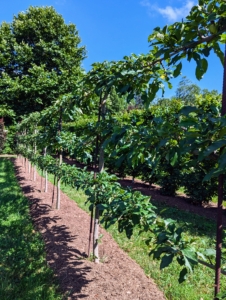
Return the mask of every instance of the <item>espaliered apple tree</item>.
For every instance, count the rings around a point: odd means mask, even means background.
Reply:
[[[194,6],[185,20],[162,28],[157,27],[149,37],[151,49],[147,55],[136,55],[126,56],[123,60],[116,62],[107,62],[94,64],[92,69],[85,77],[85,86],[92,85],[92,88],[88,88],[88,91],[95,92],[100,98],[99,116],[103,111],[107,98],[106,96],[113,86],[118,94],[122,95],[127,93],[128,101],[136,96],[140,97],[147,108],[159,90],[164,91],[165,83],[171,88],[171,79],[180,75],[182,68],[182,60],[186,59],[189,61],[194,60],[196,63],[195,75],[199,81],[208,69],[208,63],[207,59],[211,51],[214,51],[223,64],[224,55],[220,46],[220,42],[225,43],[226,37],[225,33],[226,25],[226,6],[225,1],[214,1],[200,0],[198,5]],[[168,265],[174,257],[184,252],[182,250],[174,251],[174,247],[162,248],[160,247],[157,254],[159,258],[163,254],[166,262],[164,266]],[[218,231],[217,244],[216,288],[215,295],[219,290],[220,253],[221,251],[221,231]],[[224,149],[219,150],[224,145],[223,142],[217,144],[205,153],[211,154],[213,151],[217,151],[222,159],[221,166],[224,162]],[[36,74],[43,74],[43,65],[41,64],[30,70],[33,78],[38,79],[43,77]],[[53,82],[58,73],[48,70],[47,76],[42,78],[48,81]],[[175,151],[169,148],[168,158],[176,161],[177,157],[175,155],[179,147],[174,147]],[[185,265],[184,272],[180,275],[185,279],[188,268],[186,268],[187,259],[185,257],[179,261]],[[25,77],[22,91],[27,89],[29,95],[29,89],[31,82]],[[176,228],[172,227],[167,234],[165,232],[166,244],[168,239],[168,233],[174,236]],[[164,141],[160,139],[156,146],[158,150],[165,146]],[[182,113],[187,116],[195,109],[191,108],[186,108]],[[219,199],[219,215],[218,220],[220,220],[222,213],[222,204]],[[92,205],[100,208],[101,204],[93,198]],[[213,142],[210,140],[209,144],[203,144],[202,152]],[[180,238],[174,242],[179,243],[181,234],[179,230],[176,234]],[[220,172],[220,183],[222,183],[222,175],[224,171],[223,168]],[[99,193],[95,188],[99,188],[98,182],[94,183],[94,190]],[[40,99],[39,94],[36,92],[36,99]],[[221,220],[218,224],[218,228],[222,227]],[[101,140],[101,148],[103,148],[103,140]],[[110,211],[115,211],[114,205]],[[156,156],[153,155],[152,159],[155,160]],[[195,256],[191,255],[193,262]],[[218,120],[223,123],[223,118]],[[84,94],[90,93],[84,90]],[[197,117],[197,123],[201,120]],[[222,133],[222,138],[224,138],[224,133]],[[54,89],[49,92],[53,93]],[[99,157],[101,159],[101,151]],[[105,186],[101,183],[101,187]],[[194,125],[194,123],[187,129]],[[200,153],[200,160],[202,156]]]
[[[226,43],[226,3],[222,0],[214,0],[210,1],[204,0],[199,0],[198,5],[193,6],[189,14],[186,19],[163,28],[156,27],[153,33],[149,36],[149,40],[151,48],[150,53],[147,55],[124,57],[123,61],[100,64],[95,64],[89,76],[97,81],[96,88],[97,93],[101,93],[103,85],[108,88],[113,85],[120,93],[128,92],[128,98],[135,96],[134,94],[140,95],[147,107],[150,102],[155,96],[159,89],[164,90],[164,83],[171,87],[170,78],[179,76],[182,69],[182,60],[186,59],[189,61],[194,60],[196,63],[195,75],[199,81],[208,69],[208,62],[207,58],[212,50],[224,64],[224,54],[221,49],[220,43]],[[220,187],[221,192],[218,203],[219,208],[218,211],[217,252],[216,275],[216,283],[215,296],[219,291],[220,262],[222,239],[222,203],[223,189]],[[219,188],[223,183],[223,175],[220,173],[219,182]],[[222,114],[225,113],[225,105],[223,102],[223,107]]]
[[[159,62],[166,62],[166,66],[169,67],[175,64],[174,77],[180,74],[182,67],[182,59],[186,58],[189,61],[194,60],[196,63],[196,71],[195,69],[196,78],[200,80],[207,70],[208,68],[208,62],[206,58],[208,57],[211,51],[214,51],[224,65],[224,55],[219,44],[226,42],[226,12],[226,5],[225,1],[210,1],[200,0],[198,5],[194,6],[184,22],[177,22],[169,26],[165,26],[163,29],[157,28],[155,29],[154,33],[149,36],[150,45],[153,47],[153,52],[158,58]],[[215,296],[217,295],[220,289],[220,274],[222,239],[222,210],[223,188],[223,171],[219,176],[218,212],[217,225],[216,265],[215,292]],[[222,114],[223,116],[226,112],[226,89],[225,74],[224,76],[223,89]],[[224,152],[223,148],[219,144],[218,149],[221,148],[220,153]],[[223,68],[226,73],[226,64]]]

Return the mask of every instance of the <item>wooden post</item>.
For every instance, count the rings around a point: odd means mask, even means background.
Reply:
[[[56,209],[60,209],[60,178],[57,178],[57,194]],[[62,119],[63,113],[63,109],[61,106],[60,112],[59,127],[59,131],[58,129],[59,136],[60,136],[62,129]],[[60,149],[59,154],[59,167],[62,163],[62,156],[63,152],[62,149]]]
[[[48,173],[49,172],[45,171],[45,187],[44,192],[47,193],[48,191]],[[47,147],[45,147],[44,150],[44,155],[46,158],[47,152]]]
[[[98,243],[99,235],[99,210],[96,206],[95,208],[95,212],[94,223],[94,227],[93,244],[93,249],[94,259],[95,263],[99,263],[99,247]]]
[[[33,171],[33,180],[36,181],[36,167],[34,164]],[[37,149],[36,140],[34,143],[34,155],[36,155]],[[37,134],[37,130],[35,129],[34,133]]]
[[[31,163],[32,162],[28,161],[28,172],[30,175],[31,171]]]

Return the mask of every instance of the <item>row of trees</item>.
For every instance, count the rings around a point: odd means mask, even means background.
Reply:
[[[101,221],[107,228],[117,222],[119,232],[125,231],[129,239],[133,233],[134,226],[139,226],[140,234],[145,231],[149,233],[147,240],[147,244],[151,243],[152,251],[149,253],[156,259],[161,259],[161,269],[168,267],[173,260],[177,260],[179,264],[179,282],[183,282],[198,263],[199,258],[205,259],[204,255],[195,249],[194,245],[184,239],[182,233],[182,229],[177,227],[176,223],[170,219],[165,220],[156,214],[155,208],[150,202],[149,197],[143,195],[139,192],[128,189],[123,189],[117,181],[117,177],[104,171],[101,162],[99,158],[99,173],[91,172],[63,163],[61,159],[61,152],[70,148],[76,148],[80,142],[86,143],[89,137],[85,135],[81,138],[69,133],[63,132],[59,132],[56,126],[57,116],[53,114],[55,108],[52,107],[40,113],[34,113],[22,121],[18,128],[19,135],[17,137],[17,153],[25,157],[29,164],[28,170],[31,170],[30,162],[34,165],[38,165],[40,169],[55,176],[54,182],[57,182],[57,191],[56,208],[60,210],[59,185],[60,182],[68,184],[77,189],[82,188],[87,196],[87,201],[91,214],[91,220],[90,229],[93,233],[93,252],[96,263],[99,261],[98,245],[99,237],[98,228]],[[51,156],[45,153],[60,153],[59,159],[55,159]],[[48,114],[50,118],[46,120]],[[101,148],[99,155],[101,157]],[[95,135],[95,131],[91,132]],[[62,118],[67,117],[62,115]]]
[[[78,111],[82,109],[84,113],[97,103],[98,117],[99,122],[106,119],[106,109],[109,99],[109,95],[113,88],[120,97],[126,96],[128,102],[136,98],[147,108],[160,89],[164,93],[165,84],[172,88],[171,79],[180,75],[182,68],[182,59],[193,60],[197,63],[195,72],[197,79],[201,79],[208,68],[207,58],[213,50],[223,63],[225,58],[219,43],[226,42],[226,19],[225,15],[226,7],[225,0],[199,0],[199,5],[194,6],[185,20],[162,28],[157,27],[149,37],[150,51],[147,55],[137,55],[125,56],[121,61],[113,62],[94,63],[91,71],[86,74],[81,68],[81,61],[84,57],[85,51],[83,47],[79,47],[80,40],[74,25],[65,25],[61,16],[56,13],[53,8],[30,8],[25,13],[21,13],[13,20],[12,24],[3,23],[0,30],[0,40],[1,54],[0,59],[1,81],[0,103],[7,101],[8,106],[16,113],[17,119],[21,119],[21,116],[32,111],[39,111],[53,103],[52,108],[46,114],[46,127],[48,127],[48,120],[53,115],[58,117],[56,124],[58,131],[57,141],[61,141],[61,124],[68,118],[73,119]],[[199,159],[213,155],[217,155],[217,163],[208,178],[220,175],[220,184],[223,184],[223,175],[225,171],[224,132],[223,128],[225,120],[219,116],[212,121],[213,129],[211,138],[205,134],[205,110],[193,107],[187,107],[183,113],[189,117],[187,121],[187,146],[192,145],[199,153]],[[220,187],[217,245],[216,285],[215,294],[219,292],[219,281],[222,227],[221,221],[222,209],[223,189]],[[96,149],[99,149],[99,170],[103,171],[105,142],[103,138],[103,132],[99,132],[96,138]],[[151,152],[151,161],[157,161],[156,151],[164,147],[166,142],[163,137],[159,142],[158,147]],[[167,124],[159,120],[159,133],[167,128]],[[175,146],[172,151],[170,147],[168,154],[171,158],[176,156],[177,150]],[[62,148],[59,144],[59,154],[62,155]],[[148,137],[144,135],[144,147]],[[138,156],[142,148],[137,148]],[[223,103],[223,115],[226,107]],[[196,114],[196,119],[191,114],[192,112]],[[189,151],[189,147],[183,147]],[[215,30],[209,29],[214,26]]]
[[[188,138],[191,133],[190,128],[192,121],[195,126],[193,129],[199,130],[199,134],[202,135],[209,129],[209,138],[211,138],[213,130],[215,126],[211,120],[219,117],[220,103],[220,94],[217,98],[214,94],[210,93],[204,97],[201,95],[196,95],[196,100],[192,103],[197,110],[187,115],[185,110],[183,101],[173,100],[151,106],[148,110],[135,109],[131,111],[112,116],[108,114],[104,121],[98,123],[96,118],[86,118],[83,114],[76,122],[64,124],[62,135],[63,139],[62,144],[65,150],[65,154],[85,164],[91,165],[95,165],[95,137],[101,133],[104,141],[105,157],[105,166],[109,172],[115,173],[122,177],[128,175],[134,177],[139,177],[144,181],[150,184],[156,183],[161,185],[161,192],[166,195],[174,196],[179,187],[183,186],[187,194],[197,203],[208,202],[215,195],[217,195],[217,182],[216,178],[212,178],[209,182],[203,182],[203,178],[217,165],[217,158],[205,158],[198,160],[199,152],[198,146],[194,139],[192,147]],[[205,119],[205,126],[201,127],[196,124],[201,118]],[[203,114],[199,114],[202,109],[206,110]]]

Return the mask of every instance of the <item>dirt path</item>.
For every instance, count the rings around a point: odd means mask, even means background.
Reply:
[[[159,290],[154,281],[146,276],[143,271],[127,254],[123,252],[109,234],[105,230],[101,229],[101,231],[104,235],[102,244],[100,246],[100,253],[104,252],[105,262],[98,264],[93,263],[85,258],[88,246],[89,222],[89,218],[88,214],[79,208],[76,203],[68,198],[65,194],[61,193],[61,210],[56,210],[51,208],[52,202],[52,184],[49,184],[49,193],[40,192],[41,180],[39,174],[35,183],[31,180],[19,161],[15,159],[15,166],[17,177],[25,195],[29,199],[31,206],[31,214],[37,229],[41,232],[46,244],[47,256],[48,263],[53,269],[60,282],[61,288],[67,299],[84,299],[89,300],[93,299],[104,300],[165,300],[164,295]]]

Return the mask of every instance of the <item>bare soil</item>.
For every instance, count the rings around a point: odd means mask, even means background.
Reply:
[[[146,276],[140,266],[121,250],[110,234],[101,228],[101,232],[103,236],[102,242],[100,246],[100,253],[104,262],[96,264],[88,260],[87,257],[90,218],[88,214],[78,207],[76,203],[68,198],[64,193],[61,193],[61,206],[60,210],[52,209],[52,199],[53,185],[49,182],[48,189],[48,193],[43,193],[44,183],[38,173],[36,182],[32,181],[19,160],[15,160],[16,175],[24,193],[30,203],[30,212],[36,228],[41,233],[46,245],[47,257],[47,262],[54,272],[59,281],[61,290],[65,296],[65,299],[76,299],[123,300],[165,300],[164,296],[152,279]]]

